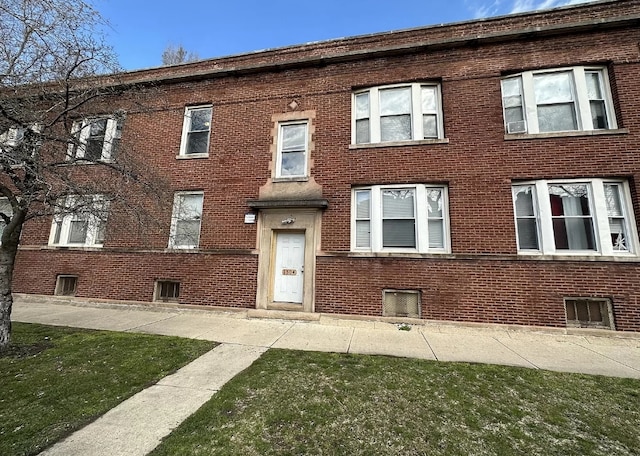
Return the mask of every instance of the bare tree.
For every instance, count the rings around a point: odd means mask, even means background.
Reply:
[[[120,142],[122,121],[130,109],[139,109],[141,88],[118,79],[119,68],[112,49],[105,44],[101,30],[106,24],[97,11],[83,0],[3,0],[0,4],[0,92],[0,253],[0,350],[9,344],[11,335],[12,277],[19,242],[25,223],[36,218],[53,217],[52,237],[54,241],[66,215],[74,214],[74,225],[67,228],[71,236],[82,236],[91,230],[96,244],[103,240],[106,217],[116,211],[140,218],[142,201],[154,194],[160,202],[162,184],[151,171],[142,167]],[[118,99],[118,109],[114,110],[113,98]]]
[[[182,45],[175,46],[170,44],[165,49],[162,54],[162,65],[165,66],[178,64],[191,62],[196,61],[200,59],[199,54],[185,50]]]

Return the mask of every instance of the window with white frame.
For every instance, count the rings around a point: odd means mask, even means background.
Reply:
[[[443,130],[440,88],[439,84],[414,83],[410,84],[375,87],[367,90],[358,91],[353,94],[352,111],[352,143],[359,144],[406,141],[443,138]]]
[[[203,202],[203,192],[179,192],[174,195],[174,201],[169,243],[169,248],[197,248],[199,244]]]
[[[525,133],[534,134],[556,132],[601,130],[617,128],[606,68],[572,67],[560,69],[524,72],[517,75],[507,77],[502,80],[502,92],[505,129],[508,134]]]
[[[638,244],[634,218],[631,209],[630,191],[627,182],[603,179],[582,179],[580,180],[542,180],[514,184],[512,188],[518,250],[523,253],[606,255],[621,255],[637,254]]]
[[[80,196],[68,196],[61,204],[53,219],[49,240],[49,245],[56,246],[75,246],[102,247],[104,240],[106,221],[108,210],[108,203],[102,195],[84,195]]]
[[[356,188],[352,189],[352,251],[392,252],[445,253],[449,251],[449,239],[447,187],[418,184],[416,185],[385,185]]]
[[[190,106],[185,108],[182,137],[180,151],[181,156],[207,155],[209,148],[209,141],[211,129],[212,107],[208,105],[206,106]]]
[[[284,178],[307,177],[308,173],[308,120],[300,121],[284,122],[279,124],[276,175],[277,178]]]
[[[69,144],[67,154],[67,160],[84,160],[92,162],[112,160],[116,155],[118,151],[122,134],[123,119],[110,117],[98,117],[96,118],[89,118],[77,121],[72,125],[72,131],[75,141]]]

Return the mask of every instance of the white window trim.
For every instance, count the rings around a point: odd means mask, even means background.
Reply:
[[[421,83],[399,84],[372,87],[368,89],[355,91],[352,95],[352,111],[351,120],[352,138],[351,145],[377,144],[393,144],[398,142],[395,141],[382,142],[380,138],[380,124],[379,93],[381,90],[407,87],[411,88],[411,123],[412,139],[400,142],[412,143],[421,141],[425,141],[423,129],[421,88],[425,86],[436,88],[436,112],[437,138],[427,138],[426,141],[431,141],[444,139],[444,131],[441,87],[440,83],[426,82]],[[356,138],[356,96],[363,93],[369,93],[369,124],[370,134],[369,143],[357,143]]]
[[[202,225],[204,202],[204,192],[200,191],[184,191],[174,193],[174,200],[171,219],[170,232],[168,244],[169,249],[179,249],[191,250],[199,248]],[[181,197],[190,195],[198,195],[202,196],[202,203],[199,221],[200,221],[198,236],[198,245],[181,245],[175,244],[175,239],[178,220],[188,220],[186,219],[179,219],[177,216],[177,212],[179,208],[179,201]],[[188,219],[192,221],[196,219]]]
[[[278,136],[277,141],[278,141],[276,161],[276,169],[275,178],[280,179],[294,179],[305,178],[309,176],[309,171],[308,167],[309,163],[309,119],[304,119],[302,120],[297,120],[278,122]],[[304,162],[304,173],[299,175],[282,175],[282,157],[283,135],[283,127],[292,125],[305,125],[305,139]]]
[[[352,188],[351,197],[351,252],[398,253],[413,253],[446,254],[451,252],[448,191],[448,186],[444,185],[414,184],[390,184],[388,185],[381,185],[357,187]],[[395,248],[383,247],[382,232],[382,192],[386,189],[411,189],[415,190],[414,207],[414,212],[416,224],[416,248]],[[433,188],[442,190],[444,248],[429,248],[427,201],[427,190]],[[370,190],[371,199],[370,206],[370,247],[357,247],[356,238],[356,220],[357,208],[356,191]]]
[[[91,213],[87,215],[88,226],[86,238],[84,243],[73,243],[69,242],[69,235],[72,222],[78,214],[76,213],[70,213],[62,216],[58,215],[54,215],[51,227],[48,245],[58,247],[92,247],[99,248],[103,247],[103,242],[96,242],[99,225],[106,223],[98,219],[95,215]],[[104,205],[104,212],[108,211],[107,203],[102,195],[92,195],[94,205]],[[55,242],[57,223],[61,223],[59,242]],[[74,198],[73,196],[69,196],[68,199]]]
[[[512,186],[512,201],[518,254],[529,255],[595,256],[608,256],[637,257],[640,244],[633,212],[628,181],[624,180],[593,178],[586,179],[561,179],[514,182]],[[588,188],[590,209],[593,225],[596,250],[556,250],[551,208],[548,184],[586,184]],[[533,204],[539,243],[539,249],[520,249],[519,244],[515,200],[515,187],[530,185],[534,187]],[[616,251],[611,244],[610,239],[609,217],[604,194],[604,184],[618,184],[621,188],[621,202],[625,224],[625,229],[628,236],[628,251]]]
[[[178,158],[199,158],[208,157],[211,138],[213,109],[212,104],[206,104],[202,105],[186,106],[183,118],[183,124],[179,154]],[[207,137],[207,153],[187,153],[187,140],[191,122],[191,112],[199,109],[210,109],[211,111],[209,119],[209,133]]]
[[[67,161],[77,160],[81,160],[85,157],[87,141],[90,135],[90,126],[92,122],[97,120],[106,119],[107,123],[105,131],[105,136],[101,153],[100,161],[108,162],[112,160],[113,141],[116,137],[118,121],[122,122],[122,119],[106,116],[87,118],[73,122],[71,135],[77,138],[77,144],[69,143],[67,151]]]
[[[503,80],[521,78],[522,105],[524,120],[526,126],[524,134],[537,134],[544,135],[561,133],[561,131],[547,132],[540,132],[534,88],[534,75],[568,72],[572,73],[572,87],[576,112],[577,130],[565,130],[569,132],[592,131],[596,130],[601,131],[614,130],[618,129],[613,105],[608,72],[606,67],[592,66],[578,66],[529,71],[504,77]],[[598,72],[601,77],[602,88],[608,124],[607,129],[594,129],[592,120],[585,76],[585,72]],[[510,134],[517,134],[509,132],[505,112],[505,106],[502,102],[505,133]]]

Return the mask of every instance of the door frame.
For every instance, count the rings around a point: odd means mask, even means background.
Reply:
[[[320,208],[261,208],[258,219],[258,269],[256,303],[256,309],[269,309],[314,312],[315,300],[315,281],[316,253],[319,249],[321,213]],[[273,295],[275,256],[277,232],[290,231],[305,232],[303,296],[302,304],[274,302]]]

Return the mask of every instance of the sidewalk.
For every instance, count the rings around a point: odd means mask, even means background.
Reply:
[[[550,370],[635,378],[640,378],[640,334],[599,331],[567,335],[564,330],[520,328],[491,325],[467,325],[427,322],[410,326],[410,330],[400,330],[397,325],[384,321],[342,318],[330,315],[277,313],[251,310],[229,311],[195,310],[184,308],[164,308],[65,300],[39,296],[16,296],[12,318],[16,321],[98,329],[172,335],[221,342],[219,346],[155,385],[127,400],[94,422],[45,451],[44,455],[145,455],[179,424],[202,405],[230,379],[247,367],[269,348],[274,348],[398,356],[443,361],[459,361],[500,364]],[[287,315],[308,319],[304,321],[267,318]]]

